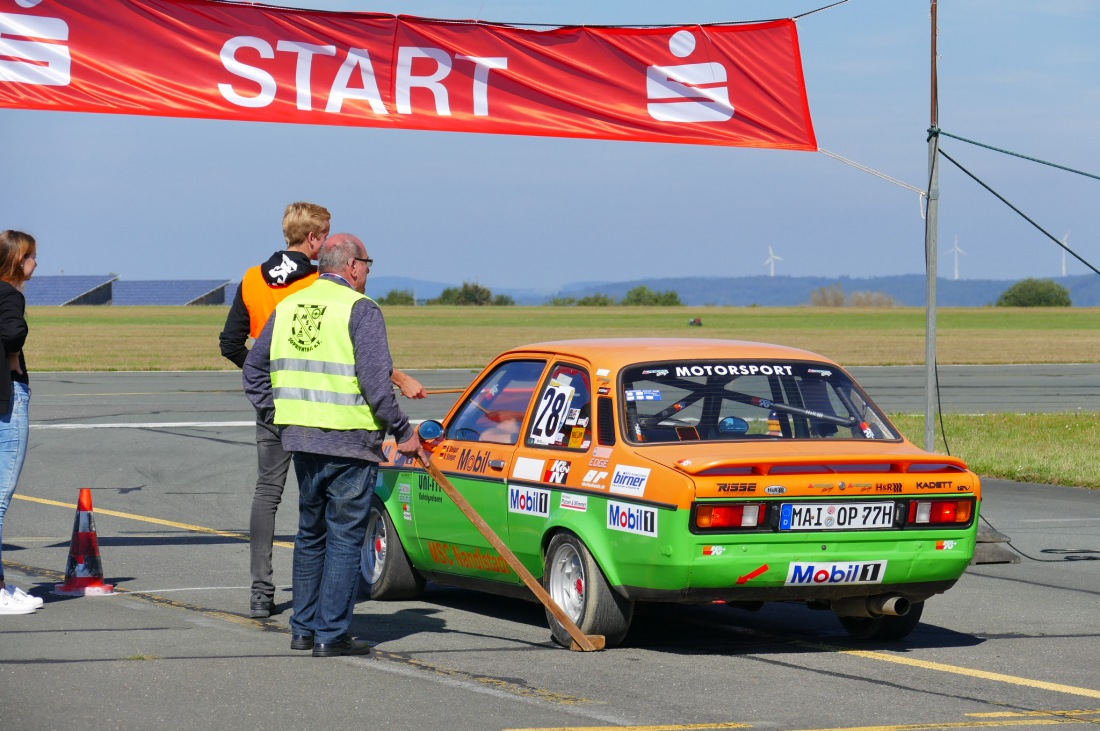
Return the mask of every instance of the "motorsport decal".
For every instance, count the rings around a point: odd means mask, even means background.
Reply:
[[[545,517],[549,517],[550,491],[542,489],[510,486],[508,496],[508,512],[518,513]]]
[[[559,484],[565,484],[571,469],[571,463],[566,460],[552,460],[541,477],[544,482]]]
[[[428,548],[432,559],[435,563],[446,566],[458,566],[468,569],[474,569],[507,575],[511,570],[506,561],[498,554],[494,552],[478,548],[472,552],[465,550],[457,545],[435,541],[427,541]]]
[[[635,390],[628,390],[624,391],[624,396],[626,401],[662,401],[662,392],[658,389],[637,389]]]
[[[412,521],[411,509],[412,491],[411,484],[407,483],[398,483],[398,498],[402,507],[402,513],[405,520]]]
[[[776,364],[736,364],[718,365],[706,364],[704,365],[682,366],[675,366],[675,373],[676,377],[723,375],[794,375],[792,365]]]
[[[537,481],[541,481],[544,471],[546,460],[523,457],[518,457],[513,464],[512,477],[518,479]]]
[[[609,529],[637,534],[655,538],[658,533],[658,515],[656,509],[608,500],[607,505],[607,525]]]
[[[431,476],[425,473],[420,473],[415,475],[417,482],[417,500],[430,503],[443,503],[444,494],[442,489]]]
[[[888,561],[826,563],[790,563],[785,586],[841,585],[864,584],[882,584]]]
[[[562,493],[560,499],[560,507],[564,509],[573,510],[580,512],[586,512],[588,504],[588,495],[578,495]]]
[[[594,469],[588,471],[582,480],[582,486],[601,490],[606,489],[606,485],[602,484],[602,482],[607,476],[609,472]]]
[[[491,451],[474,450],[469,448],[464,448],[460,453],[457,460],[456,467],[459,470],[480,473],[484,473],[488,468],[488,464],[492,455]]]
[[[609,487],[611,493],[627,495],[637,497],[643,497],[650,472],[650,468],[644,468],[625,465],[616,465]]]

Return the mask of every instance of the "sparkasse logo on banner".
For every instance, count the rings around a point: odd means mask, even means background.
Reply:
[[[26,109],[248,121],[716,145],[817,151],[802,69],[797,24],[790,18],[751,23],[652,28],[568,26],[534,32],[522,26],[363,12],[315,11],[258,3],[186,0],[0,0],[0,108]]]

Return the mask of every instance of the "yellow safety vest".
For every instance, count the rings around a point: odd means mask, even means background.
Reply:
[[[362,394],[356,374],[354,345],[348,332],[352,307],[365,296],[342,284],[322,278],[309,287],[287,297],[276,306],[270,356],[276,424],[340,430],[378,430],[383,429]]]

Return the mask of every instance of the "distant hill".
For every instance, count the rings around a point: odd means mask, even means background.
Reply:
[[[493,293],[510,295],[519,305],[543,305],[553,296],[578,298],[601,292],[620,300],[631,288],[643,285],[655,291],[675,290],[686,306],[798,306],[808,304],[814,290],[840,284],[847,296],[857,292],[881,292],[891,296],[899,306],[923,307],[926,303],[925,275],[913,274],[869,278],[768,276],[655,278],[620,282],[578,282],[567,285],[553,295],[535,290],[489,286]],[[950,280],[941,278],[938,282],[937,301],[942,307],[979,307],[993,305],[1002,293],[1019,280]],[[421,301],[438,297],[446,287],[460,287],[460,282],[447,284],[403,277],[382,276],[369,279],[367,293],[379,299],[394,289],[409,289]],[[1088,307],[1100,306],[1100,276],[1088,274],[1069,277],[1050,277],[1070,290],[1073,306]]]
[[[675,290],[687,306],[796,306],[808,304],[814,290],[840,284],[847,296],[857,292],[881,292],[890,296],[901,306],[925,306],[927,302],[926,278],[922,275],[898,275],[874,278],[758,276],[723,278],[713,277],[668,278],[639,280],[628,282],[588,283],[566,286],[557,295],[561,297],[580,297],[601,292],[620,299],[632,288],[644,285],[655,291]],[[940,278],[937,285],[937,304],[946,307],[977,307],[993,305],[1003,292],[1018,280],[949,280]],[[1100,306],[1100,276],[1090,274],[1081,276],[1052,278],[1070,291],[1073,305],[1084,307]]]

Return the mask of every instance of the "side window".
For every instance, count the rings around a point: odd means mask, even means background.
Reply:
[[[448,426],[446,434],[448,439],[516,445],[522,423],[545,365],[545,361],[534,361],[510,361],[500,364],[484,379],[467,399]]]
[[[587,370],[582,367],[561,363],[552,368],[532,407],[532,417],[529,424],[526,439],[527,446],[563,448],[579,450],[590,448],[592,435],[592,410],[590,382]]]

